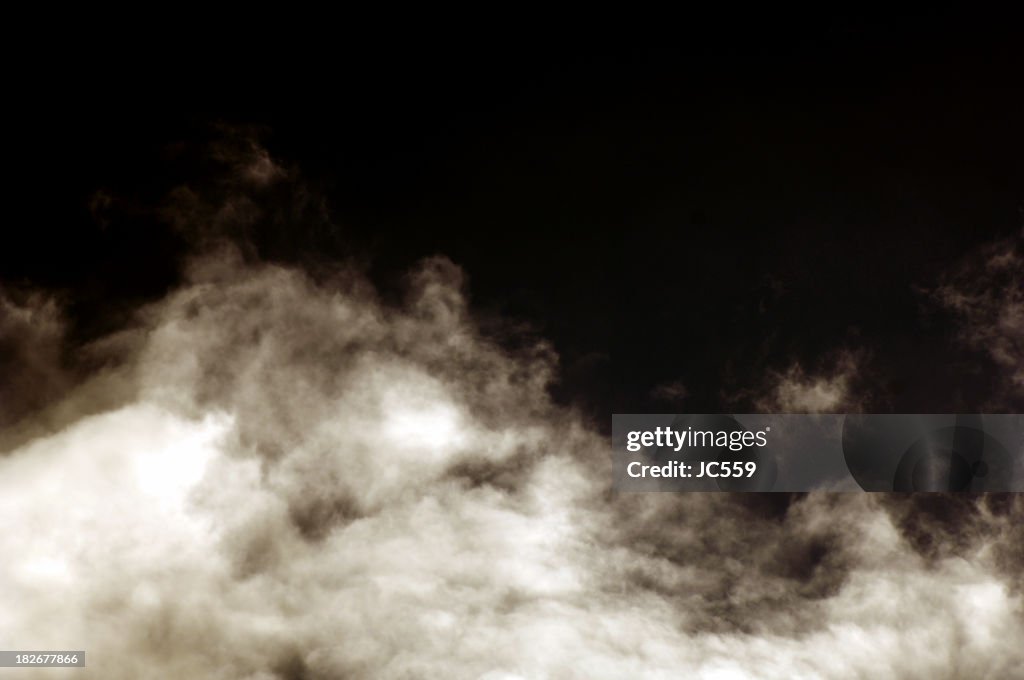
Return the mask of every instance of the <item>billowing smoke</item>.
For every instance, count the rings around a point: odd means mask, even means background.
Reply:
[[[326,275],[263,261],[223,241],[223,220],[188,264],[180,287],[137,312],[129,326],[80,350],[92,357],[88,376],[64,377],[60,309],[42,297],[4,305],[4,341],[17,369],[4,377],[5,414],[25,433],[0,460],[0,508],[9,520],[0,536],[0,637],[7,649],[86,649],[85,670],[20,671],[25,677],[166,678],[709,678],[1019,678],[1024,656],[1020,571],[1023,504],[1015,497],[968,498],[954,506],[917,507],[905,499],[868,495],[613,494],[608,444],[575,410],[553,404],[546,389],[559,370],[553,350],[543,343],[508,350],[481,332],[469,310],[464,272],[444,257],[427,258],[408,275],[405,301],[385,303],[361,274],[345,265]],[[793,372],[762,398],[820,411],[857,402],[849,387],[857,365],[840,363],[826,379]],[[243,145],[249,161],[226,163],[238,179],[227,190],[231,202],[265,214],[254,197],[288,177],[260,148]],[[228,219],[192,189],[195,219]],[[7,401],[29,385],[42,395],[16,410]]]

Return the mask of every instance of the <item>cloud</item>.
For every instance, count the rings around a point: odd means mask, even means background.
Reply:
[[[50,402],[67,386],[68,378],[62,354],[65,325],[56,299],[36,292],[21,292],[18,296],[0,288],[0,373],[6,377],[0,384],[0,427],[11,425],[24,416]]]
[[[867,494],[616,494],[611,491],[609,445],[575,410],[552,403],[547,388],[557,375],[557,357],[544,341],[506,350],[481,332],[469,311],[463,271],[444,257],[427,258],[408,274],[402,303],[386,303],[358,271],[340,265],[329,275],[264,261],[221,240],[197,251],[175,291],[138,311],[130,326],[91,348],[109,358],[101,373],[69,385],[61,400],[69,416],[59,428],[43,428],[0,460],[0,512],[14,518],[0,535],[0,635],[10,649],[85,648],[88,677],[118,678],[672,678],[1011,677],[1024,664],[1019,547],[1023,506],[1017,497],[964,498],[952,516],[893,497]],[[818,374],[796,366],[771,376],[770,405],[821,411],[852,404],[860,356],[849,353]],[[60,362],[59,309],[40,302],[38,322],[11,321],[12,336],[36,339],[39,362],[24,361],[25,383]],[[43,670],[25,677],[63,677]]]
[[[228,178],[239,184],[246,184],[263,188],[288,177],[288,171],[272,158],[266,148],[258,141],[260,134],[267,132],[251,127],[236,127],[221,125],[216,127],[219,135],[211,144],[209,151],[210,158],[225,165],[229,168]]]
[[[198,251],[216,248],[225,243],[231,243],[251,257],[293,260],[305,258],[310,261],[325,248],[333,252],[345,252],[342,231],[332,219],[324,196],[314,189],[298,168],[287,166],[275,160],[260,141],[269,132],[262,129],[214,125],[209,132],[211,139],[202,149],[198,165],[205,170],[194,178],[172,189],[155,210],[156,216]],[[104,194],[103,204],[117,203]],[[190,152],[178,150],[179,155],[188,157]]]
[[[183,288],[140,313],[132,358],[123,362],[124,381],[138,386],[133,404],[80,419],[63,431],[23,445],[2,462],[5,510],[24,521],[4,539],[9,600],[26,604],[9,612],[1,633],[14,644],[33,646],[78,641],[90,651],[92,671],[103,677],[209,676],[213,668],[231,678],[297,663],[329,674],[383,669],[414,636],[413,655],[426,655],[439,626],[463,605],[484,612],[501,604],[579,590],[577,566],[559,556],[587,530],[573,521],[574,502],[595,493],[597,473],[574,461],[599,450],[596,436],[550,405],[546,392],[552,358],[545,346],[526,348],[514,359],[478,335],[467,318],[460,272],[446,260],[430,259],[411,275],[409,297],[401,309],[382,306],[363,282],[344,273],[324,287],[293,268],[246,264],[235,252],[221,251],[195,261]],[[58,626],[49,620],[57,606],[69,613]],[[388,628],[406,632],[388,643]],[[409,621],[400,612],[424,608]]]
[[[840,351],[827,369],[809,374],[799,362],[795,362],[782,372],[768,371],[768,386],[762,390],[763,395],[755,399],[754,406],[757,412],[770,413],[820,413],[853,412],[863,409],[864,396],[854,390],[864,359],[863,352]]]
[[[931,293],[933,299],[956,315],[962,324],[959,338],[970,347],[984,351],[1001,370],[1000,389],[1007,395],[1024,396],[1024,254],[1020,251],[1023,234],[1015,238],[1002,239],[981,248],[964,259]]]
[[[689,391],[682,381],[677,380],[659,384],[651,391],[651,397],[657,400],[673,404],[681,404],[689,395]]]
[[[0,634],[15,647],[85,647],[94,677],[625,677],[793,677],[920,676],[949,677],[950,658],[985,677],[1006,677],[1020,660],[1019,600],[994,551],[980,542],[929,558],[914,548],[895,511],[867,494],[782,498],[655,494],[609,497],[606,441],[545,395],[554,360],[543,346],[510,356],[477,332],[466,308],[459,270],[443,259],[429,259],[411,275],[405,304],[388,307],[353,273],[341,273],[326,285],[293,268],[247,262],[222,250],[194,262],[183,287],[138,315],[145,331],[122,368],[138,386],[134,402],[77,421],[59,433],[35,439],[0,462],[3,511],[21,519],[0,538],[5,602],[19,603],[0,616]]]

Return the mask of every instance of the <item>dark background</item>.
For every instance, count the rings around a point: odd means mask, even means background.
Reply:
[[[555,397],[580,404],[604,427],[611,412],[744,411],[744,396],[766,372],[800,362],[812,369],[839,348],[866,348],[875,410],[918,412],[973,409],[991,385],[978,356],[957,348],[952,320],[929,308],[921,295],[973,247],[1020,231],[1024,191],[1021,67],[1012,21],[935,11],[927,15],[869,18],[853,15],[690,19],[668,38],[637,36],[631,42],[589,35],[435,37],[366,40],[309,38],[299,51],[270,44],[213,58],[183,49],[152,61],[101,44],[62,61],[43,78],[19,72],[8,107],[8,166],[15,176],[0,261],[0,279],[11,289],[32,286],[66,292],[77,340],[113,329],[137,303],[160,296],[174,283],[190,244],[153,213],[172,187],[215,173],[200,157],[175,151],[216,138],[217,125],[253,126],[272,155],[325,197],[331,220],[302,225],[271,219],[254,233],[254,247],[268,259],[304,263],[356,257],[387,295],[417,258],[442,252],[467,270],[473,302],[483,319],[522,320],[555,345],[564,363]],[[687,386],[685,402],[666,402],[651,395],[656,386],[677,379]],[[96,192],[117,197],[117,209],[96,216]]]

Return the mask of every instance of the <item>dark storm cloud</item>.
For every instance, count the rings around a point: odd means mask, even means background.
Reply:
[[[111,359],[102,377],[119,399],[97,411],[94,380],[71,385],[62,400],[76,417],[21,444],[0,462],[0,510],[20,520],[1,534],[0,634],[10,648],[86,648],[89,678],[575,678],[1012,677],[1024,663],[1021,597],[1011,566],[1020,563],[1019,502],[996,498],[966,499],[950,512],[875,495],[611,494],[608,443],[575,410],[552,403],[547,389],[558,372],[556,356],[543,341],[507,350],[482,333],[468,306],[465,273],[445,257],[426,258],[407,275],[404,299],[385,303],[362,273],[341,265],[328,275],[264,261],[223,237],[249,234],[279,209],[272,205],[293,179],[258,146],[237,140],[213,153],[229,174],[211,187],[196,186],[168,201],[169,219],[202,238],[179,287],[139,311],[126,329],[92,346]],[[750,399],[775,409],[823,411],[856,407],[867,398],[858,384],[863,354],[842,352],[813,371],[800,362],[767,377]],[[61,335],[57,308],[37,302],[38,317],[18,306],[5,327],[32,360],[17,364],[24,385],[58,375]]]

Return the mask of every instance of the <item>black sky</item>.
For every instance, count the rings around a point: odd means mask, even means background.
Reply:
[[[558,397],[582,403],[600,423],[611,413],[667,410],[650,393],[658,384],[679,379],[688,388],[688,412],[743,410],[734,396],[767,370],[822,361],[839,348],[868,348],[877,410],[922,411],[975,407],[990,384],[970,355],[956,348],[948,321],[928,310],[918,289],[934,285],[969,249],[1020,230],[1024,191],[1020,57],[1007,22],[947,13],[871,20],[848,15],[737,25],[727,19],[686,23],[673,44],[654,39],[637,41],[491,38],[326,44],[280,58],[256,54],[215,65],[190,58],[132,70],[101,58],[94,68],[72,64],[54,80],[32,83],[10,106],[9,161],[19,171],[0,257],[0,281],[68,291],[76,333],[85,338],[111,329],[135,304],[161,295],[175,283],[188,244],[153,212],[172,188],[212,172],[192,150],[213,139],[224,126],[253,126],[273,156],[325,197],[331,223],[270,220],[257,234],[255,248],[266,258],[309,263],[356,256],[386,292],[418,258],[442,252],[467,270],[473,302],[487,319],[525,321],[554,343],[564,362]]]

